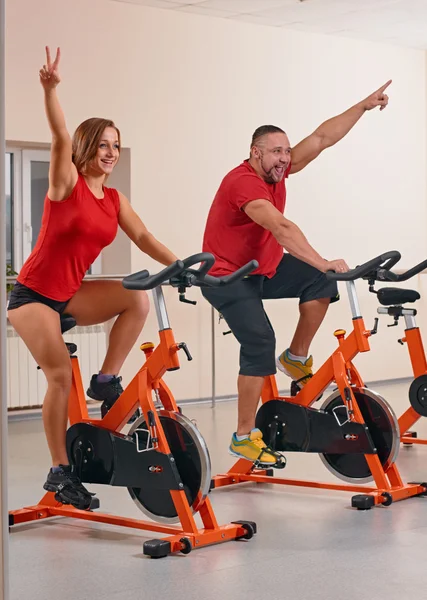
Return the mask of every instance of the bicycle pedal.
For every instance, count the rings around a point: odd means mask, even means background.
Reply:
[[[283,469],[286,467],[287,463],[285,456],[281,455],[279,455],[279,458],[277,462],[273,465],[272,466],[271,464],[272,468],[279,469]]]

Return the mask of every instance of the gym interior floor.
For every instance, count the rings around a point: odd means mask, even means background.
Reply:
[[[305,600],[343,598],[350,600],[363,598],[395,600],[405,595],[423,597],[427,584],[427,573],[424,562],[427,552],[427,498],[416,498],[363,512],[351,509],[349,493],[250,483],[216,490],[210,496],[218,521],[222,523],[243,519],[256,521],[259,533],[250,541],[231,542],[194,551],[189,556],[175,555],[159,560],[150,559],[142,554],[142,542],[159,535],[105,525],[61,518],[14,527],[10,535],[10,577],[11,597],[15,600],[74,600],[78,598],[96,600],[116,600],[128,597],[183,600],[223,598],[256,598]],[[16,508],[33,504],[40,499],[49,461],[41,420],[12,421],[9,426],[9,507]],[[236,402],[220,402],[213,411],[210,405],[184,405],[184,413],[195,420],[209,447],[213,474],[225,472],[235,461],[227,452],[232,425],[236,416]],[[288,477],[337,482],[316,455],[288,454],[288,466],[277,474]],[[102,511],[138,518],[144,518],[125,489],[87,486],[98,494]],[[405,481],[425,481],[427,477],[427,445],[400,449],[398,464]],[[379,385],[373,388],[390,402],[398,415],[408,406],[407,382],[387,386]],[[420,437],[427,436],[427,420],[420,420],[415,427]]]

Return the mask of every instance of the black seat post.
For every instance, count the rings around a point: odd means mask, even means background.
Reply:
[[[73,328],[77,325],[76,320],[71,315],[65,314],[61,314],[60,316],[61,332],[63,334]]]
[[[61,329],[61,333],[63,334],[75,327],[77,324],[75,319],[71,315],[65,314],[61,314],[60,319]],[[64,342],[70,355],[73,356],[77,351],[77,345],[74,343]]]

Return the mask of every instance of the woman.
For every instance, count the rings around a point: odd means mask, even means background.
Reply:
[[[143,328],[149,309],[149,302],[145,292],[126,290],[119,281],[82,281],[85,274],[102,249],[113,241],[119,225],[133,242],[145,253],[165,266],[177,260],[175,255],[150,234],[123,194],[103,185],[120,157],[120,133],[112,121],[93,117],[80,124],[71,140],[55,90],[61,79],[59,75],[60,48],[53,63],[46,47],[47,62],[40,71],[40,81],[44,91],[46,115],[52,135],[49,187],[45,201],[41,230],[35,248],[23,266],[11,295],[8,310],[9,320],[45,374],[48,386],[43,405],[43,420],[52,463],[44,488],[55,493],[62,502],[81,508],[90,506],[91,495],[82,485],[68,460],[65,441],[67,422],[67,403],[71,385],[71,361],[61,334],[60,315],[65,312],[73,316],[78,324],[83,326],[101,323],[117,317],[110,334],[108,350],[100,372],[92,377],[87,395],[102,402],[103,415],[123,392],[118,375],[123,363]]]

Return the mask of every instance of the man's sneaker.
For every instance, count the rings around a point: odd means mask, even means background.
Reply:
[[[258,429],[252,429],[249,436],[240,441],[237,438],[236,433],[233,434],[230,445],[229,450],[231,454],[240,458],[244,458],[253,462],[258,466],[268,466],[272,467],[281,465],[284,458],[279,454],[267,447],[262,438],[262,432]]]
[[[88,510],[91,505],[92,499],[95,494],[89,492],[82,484],[76,473],[76,466],[64,465],[59,465],[61,470],[54,472],[50,469],[45,483],[43,487],[46,491],[53,492],[57,501],[63,504],[69,504],[80,510]]]
[[[289,357],[289,351],[287,348],[276,360],[276,365],[278,369],[290,377],[294,382],[298,384],[299,388],[303,387],[313,375],[313,357],[311,356],[307,358],[305,362],[294,360]]]

